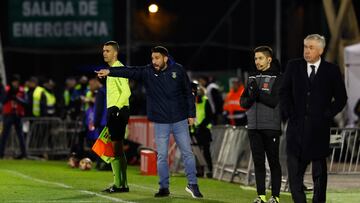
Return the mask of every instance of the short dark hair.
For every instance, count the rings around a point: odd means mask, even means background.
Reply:
[[[161,46],[156,46],[151,49],[151,53],[160,53],[165,56],[169,56],[169,52],[168,51],[165,47]]]
[[[116,50],[114,51],[119,52],[120,49],[118,43],[115,41],[109,41],[105,43],[104,46],[111,46]]]
[[[256,47],[254,50],[254,53],[260,52],[264,54],[265,56],[273,58],[273,53],[272,49],[268,46],[258,46],[260,47]]]

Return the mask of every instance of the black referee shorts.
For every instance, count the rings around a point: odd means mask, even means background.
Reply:
[[[126,125],[127,125],[130,113],[129,108],[128,106],[125,106],[120,109],[115,106],[113,106],[107,109],[107,125],[111,138],[112,141],[118,141],[123,140],[125,135]]]

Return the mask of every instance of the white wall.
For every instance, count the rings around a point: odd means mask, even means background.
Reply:
[[[356,115],[354,113],[354,108],[356,104],[356,103],[360,98],[360,42],[359,44],[351,45],[352,46],[347,46],[344,51],[345,71],[345,84],[348,96],[347,108],[346,112],[348,120],[347,124],[348,126],[352,126],[354,122],[358,119]]]

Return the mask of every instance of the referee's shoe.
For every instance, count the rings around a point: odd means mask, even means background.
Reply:
[[[193,198],[201,198],[204,196],[201,193],[197,184],[188,184],[186,188],[185,189],[187,192],[191,194]]]

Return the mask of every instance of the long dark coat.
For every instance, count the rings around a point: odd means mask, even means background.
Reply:
[[[322,59],[314,80],[311,85],[309,81],[307,71],[307,62],[303,59],[296,59],[288,62],[288,64],[283,79],[283,83],[280,89],[280,106],[283,117],[289,121],[286,134],[287,144],[287,152],[306,160],[312,160],[326,157],[329,153],[330,127],[330,123],[334,116],[342,110],[346,103],[347,97],[345,86],[338,66],[330,63]]]

